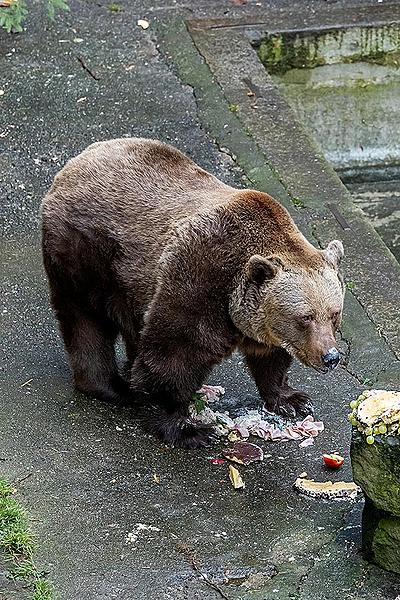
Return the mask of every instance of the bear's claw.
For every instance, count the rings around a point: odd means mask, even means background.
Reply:
[[[291,419],[298,417],[304,417],[315,414],[310,397],[306,393],[287,387],[279,390],[273,401],[272,409],[275,413]],[[266,406],[268,410],[271,410],[271,404],[268,402]]]

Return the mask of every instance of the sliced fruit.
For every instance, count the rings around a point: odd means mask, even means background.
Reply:
[[[323,461],[327,467],[332,469],[336,469],[340,468],[343,464],[344,462],[344,458],[338,454],[334,453],[330,454],[324,454],[322,457]]]
[[[326,482],[318,482],[311,480],[301,478],[297,478],[294,484],[295,489],[301,493],[308,496],[326,500],[332,499],[347,498],[354,499],[361,490],[354,482],[343,482],[343,481],[334,483],[330,481]]]
[[[255,461],[263,461],[263,451],[258,445],[242,441],[238,441],[234,443],[232,447],[225,450],[222,452],[227,459],[240,464],[247,465]]]

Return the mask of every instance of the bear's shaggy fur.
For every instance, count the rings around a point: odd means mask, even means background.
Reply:
[[[211,431],[196,425],[188,416],[188,403],[214,366],[237,349],[242,352],[268,409],[290,415],[309,413],[311,408],[308,396],[289,387],[286,374],[294,355],[307,365],[323,370],[322,357],[335,346],[334,334],[341,317],[344,290],[337,270],[344,251],[340,242],[332,241],[324,252],[313,247],[299,231],[286,210],[267,194],[252,190],[240,190],[227,186],[175,149],[158,141],[133,138],[94,143],[62,169],[42,204],[43,255],[54,307],[74,374],[75,386],[84,393],[112,402],[140,394],[158,407],[152,428],[163,441],[189,448],[208,443]],[[118,373],[113,344],[121,334],[131,368],[129,386]]]

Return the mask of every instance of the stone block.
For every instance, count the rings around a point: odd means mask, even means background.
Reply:
[[[400,574],[400,517],[391,515],[390,513],[377,509],[367,496],[366,503],[363,511],[362,524],[362,538],[363,550],[367,559],[375,563],[386,570],[395,572]]]
[[[370,498],[376,508],[387,512],[400,518],[400,436],[376,436],[375,441],[372,445],[367,444],[365,437],[355,429],[353,429],[351,452],[351,456],[354,480],[363,490],[366,496]]]

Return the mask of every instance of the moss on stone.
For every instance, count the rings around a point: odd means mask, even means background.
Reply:
[[[387,66],[400,66],[400,30],[397,24],[390,26],[376,26],[351,28],[312,33],[280,33],[267,35],[261,43],[258,49],[258,54],[261,61],[272,74],[282,74],[291,69],[302,68],[312,69],[327,63],[350,63],[365,62]]]
[[[400,493],[399,484],[400,468],[399,464],[400,450],[399,438],[395,437],[377,438],[375,444],[369,446],[362,435],[354,430],[353,435],[351,453],[354,481],[363,488],[365,496],[365,506],[363,510],[362,525],[362,539],[363,551],[367,559],[387,570],[400,573]]]
[[[383,510],[400,517],[400,438],[396,436],[376,436],[374,444],[368,445],[364,437],[357,430],[353,430],[351,453],[354,481],[359,485],[377,508]]]
[[[371,548],[374,562],[375,562],[384,569],[400,573],[400,518],[388,515],[380,519],[373,535]]]
[[[389,51],[379,50],[375,51],[371,50],[364,53],[362,52],[354,54],[350,56],[343,56],[341,60],[342,63],[349,64],[363,62],[385,66],[389,66],[400,67],[400,50]]]
[[[365,558],[385,569],[393,572],[400,573],[400,518],[378,509],[374,505],[367,496],[363,511],[362,520],[362,547]]]
[[[312,68],[326,64],[325,60],[318,52],[318,44],[308,38],[304,38],[282,34],[274,34],[266,37],[259,47],[258,51],[258,55],[261,61],[270,73],[275,74],[282,74],[293,68]]]

